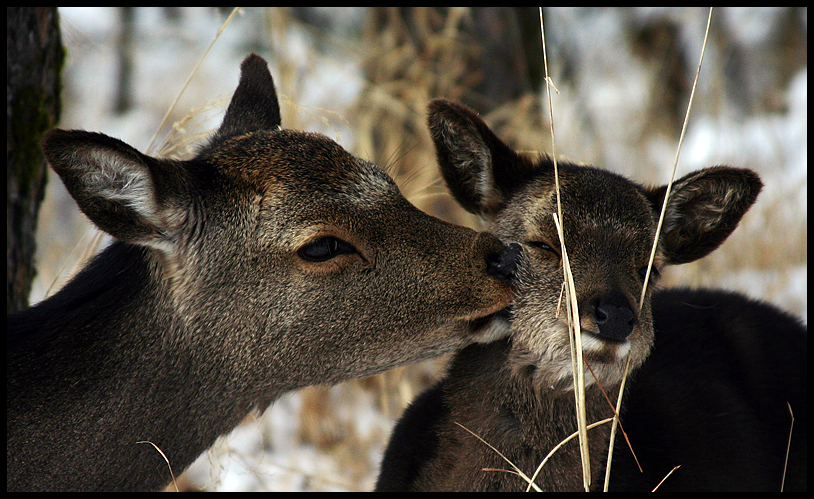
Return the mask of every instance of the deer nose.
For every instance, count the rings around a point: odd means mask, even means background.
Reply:
[[[620,293],[616,292],[602,296],[598,301],[595,307],[595,320],[598,330],[599,336],[618,341],[623,341],[632,333],[637,321],[636,315],[631,308],[627,299]]]
[[[488,274],[504,282],[509,283],[514,282],[518,263],[522,250],[519,244],[513,243],[503,248],[501,252],[490,254],[486,256],[487,270]]]

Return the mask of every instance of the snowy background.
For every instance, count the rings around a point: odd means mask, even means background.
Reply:
[[[239,78],[239,62],[253,50],[269,61],[281,101],[284,127],[323,132],[357,155],[387,167],[416,206],[450,221],[478,227],[477,221],[457,208],[444,191],[436,173],[433,152],[424,124],[427,101],[437,97],[458,98],[477,108],[501,136],[518,149],[550,151],[544,94],[527,85],[503,101],[501,92],[523,78],[508,73],[500,79],[491,68],[502,58],[487,34],[516,33],[510,9],[394,10],[359,8],[250,8],[239,13],[216,41],[149,150],[150,154],[189,154],[183,147],[217,126]],[[677,175],[717,163],[753,168],[767,186],[734,235],[712,256],[667,272],[662,284],[727,287],[767,300],[807,318],[807,8],[723,8],[715,10],[708,46]],[[551,77],[561,93],[553,97],[557,153],[576,161],[596,164],[651,184],[667,182],[706,25],[707,9],[567,9],[546,9],[546,36]],[[391,426],[407,402],[442,373],[444,359],[329,388],[312,388],[285,397],[223,439],[189,470],[181,482],[184,488],[214,490],[371,490]],[[61,127],[102,131],[146,152],[165,114],[230,12],[207,8],[60,8],[63,38],[67,51]],[[41,300],[50,286],[60,286],[95,233],[52,174],[38,232],[39,274],[31,302]],[[487,35],[473,38],[467,27],[474,24]]]

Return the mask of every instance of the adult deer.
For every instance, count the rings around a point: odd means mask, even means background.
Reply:
[[[788,404],[795,414],[785,490],[805,490],[807,471],[807,332],[799,321],[769,305],[727,291],[649,290],[640,310],[639,299],[666,187],[646,188],[616,174],[590,167],[558,162],[564,236],[576,288],[586,368],[586,403],[588,424],[614,415],[600,388],[615,402],[628,358],[632,370],[620,419],[644,472],[640,474],[622,437],[617,437],[610,486],[612,490],[652,490],[677,464],[681,466],[660,488],[666,490],[780,490],[791,423]],[[563,283],[560,240],[552,215],[558,211],[552,160],[519,155],[503,143],[474,112],[459,104],[435,100],[430,106],[429,124],[443,177],[461,206],[485,218],[499,237],[526,245],[517,273],[517,297],[512,311],[510,337],[490,344],[469,346],[456,355],[444,380],[417,398],[397,424],[384,458],[377,486],[378,490],[525,490],[528,484],[514,472],[498,454],[466,430],[478,435],[531,477],[550,450],[577,430],[569,339],[565,313],[557,311]],[[665,266],[693,261],[711,252],[726,239],[755,200],[762,185],[757,175],[748,170],[714,166],[677,179],[668,203],[651,282]],[[584,490],[580,452],[574,439],[557,451],[534,480],[542,490]],[[588,431],[593,488],[601,489],[608,447],[609,424]]]
[[[511,282],[519,247],[506,248],[493,236],[448,224],[422,213],[403,198],[394,182],[379,167],[354,157],[325,136],[282,129],[276,92],[265,61],[253,53],[242,62],[240,82],[218,131],[191,161],[174,161],[148,157],[120,141],[98,133],[56,130],[45,135],[42,149],[85,215],[117,240],[53,297],[7,320],[7,486],[9,490],[157,490],[171,482],[167,464],[152,444],[161,450],[178,474],[219,437],[232,429],[253,409],[263,409],[282,393],[312,384],[325,384],[373,374],[456,349],[482,335],[500,332],[501,312],[512,300]]]

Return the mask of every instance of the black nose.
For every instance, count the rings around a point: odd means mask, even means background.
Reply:
[[[515,278],[518,263],[522,250],[519,244],[513,243],[504,248],[502,252],[490,254],[486,257],[487,269],[487,273],[507,283],[512,283]]]
[[[605,294],[597,301],[594,312],[599,335],[606,338],[619,341],[625,340],[632,333],[633,329],[637,322],[636,315],[632,309],[626,297],[618,292]]]

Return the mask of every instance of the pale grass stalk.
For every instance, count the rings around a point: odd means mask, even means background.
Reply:
[[[565,273],[566,305],[568,317],[569,333],[573,380],[574,380],[575,405],[583,472],[583,484],[586,491],[590,490],[591,480],[590,459],[587,435],[587,419],[585,401],[584,361],[581,340],[581,331],[575,286],[566,249],[564,242],[562,225],[556,214],[552,214],[560,238],[564,273]]]
[[[478,435],[461,424],[457,422],[454,423],[459,426],[468,432],[486,445],[492,450],[496,453],[514,468],[515,472],[519,475],[537,491],[542,493],[542,491],[537,485],[532,482],[530,478],[526,475],[512,462],[498,450]]]
[[[630,363],[630,356],[628,355],[620,389],[616,404],[615,413],[611,429],[609,441],[609,447],[606,465],[606,470],[603,488],[604,492],[608,493],[611,467],[611,463],[617,428],[619,424],[619,416],[621,408],[622,394],[624,391]]]
[[[149,154],[160,131],[164,125],[191,81],[196,74],[200,66],[217,40],[236,14],[241,8],[236,6],[216,33],[213,39],[198,61],[185,82],[177,96],[165,114],[150,141],[145,154]]]
[[[562,217],[561,201],[554,128],[553,109],[551,95],[552,83],[548,71],[542,7],[539,7],[540,24],[547,96],[551,137],[551,154],[553,161],[555,176],[555,187],[557,203],[557,213],[554,217],[560,240],[566,289],[566,301],[568,313],[569,334],[572,363],[572,370],[574,381],[575,402],[583,473],[583,484],[586,491],[590,491],[590,460],[587,436],[587,418],[585,410],[585,398],[584,371],[578,308],[574,283],[566,251],[564,232],[560,224]]]
[[[671,476],[673,472],[675,472],[679,467],[680,469],[680,465],[677,465],[661,480],[651,492],[656,492],[661,485],[662,484],[663,484],[665,480]]]
[[[780,491],[783,492],[784,488],[785,481],[787,468],[792,436],[794,423],[794,417],[791,405],[787,402],[791,420],[791,424],[789,430],[789,435],[786,452]]]
[[[176,492],[180,492],[177,484],[175,476],[168,458],[162,450],[154,443],[150,441],[137,441],[136,444],[149,444],[153,446],[161,455],[167,464],[172,479],[172,483],[174,487]]]
[[[186,159],[190,154],[193,145],[207,138],[211,135],[212,130],[206,130],[195,133],[190,132],[196,125],[194,120],[204,121],[211,115],[220,114],[229,100],[217,98],[209,101],[203,105],[191,109],[186,116],[173,123],[165,137],[161,146],[156,155],[163,158]]]
[[[45,293],[45,298],[50,297],[54,291],[69,262],[74,261],[76,262],[72,270],[70,271],[69,276],[75,275],[81,267],[81,264],[90,258],[97,248],[102,236],[102,234],[97,228],[91,243],[85,243],[86,239],[91,232],[89,230],[85,230],[82,235],[79,242],[74,246],[65,261],[66,262],[51,282]],[[81,254],[77,259],[75,255],[82,247],[83,249]]]
[[[559,295],[556,310],[556,316],[559,317],[563,300],[565,293],[566,282],[564,280],[561,286],[561,291]]]
[[[552,449],[538,466],[531,478],[529,485],[525,492],[529,492],[531,487],[539,473],[556,451],[557,451],[566,443],[579,435],[579,432],[574,432],[558,444]],[[615,418],[611,417],[593,423],[587,426],[587,429],[592,429],[603,424],[613,421],[615,421]]]
[[[666,189],[648,264],[640,300],[640,311],[643,306],[650,275],[655,256],[668,202],[678,163],[683,142],[702,65],[709,33],[713,8],[710,6],[702,48],[685,116],[669,181]],[[610,443],[608,453],[604,490],[607,490],[609,481],[616,430],[616,421],[611,429]],[[617,400],[617,419],[627,377],[627,365]]]
[[[655,255],[668,201],[675,175],[682,145],[687,127],[694,97],[707,43],[713,8],[710,6],[703,44],[688,104],[687,110],[683,124],[671,173],[664,197],[663,205],[661,210],[653,245],[650,256],[645,277],[644,284],[640,300],[640,310],[643,305]]]

